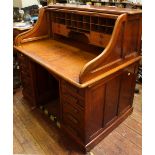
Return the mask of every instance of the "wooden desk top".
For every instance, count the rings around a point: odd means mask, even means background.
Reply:
[[[22,45],[17,48],[16,46],[16,48],[29,57],[49,70],[57,75],[73,82],[79,83],[79,75],[81,70],[85,64],[94,58],[100,53],[102,52],[102,49],[96,50],[96,48],[90,45],[89,51],[88,53],[88,48],[84,47],[82,43],[81,46],[78,42],[78,45],[74,42],[70,40],[61,41],[61,42],[55,40],[49,39],[43,39],[41,40],[35,41],[22,44]]]

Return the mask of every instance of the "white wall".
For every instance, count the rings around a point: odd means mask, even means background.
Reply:
[[[33,5],[38,5],[39,4],[38,0],[13,0],[13,6],[18,7],[25,7]]]
[[[22,4],[21,0],[13,0],[13,6],[16,7],[21,7],[22,5]]]
[[[29,6],[34,5],[38,5],[39,4],[37,0],[22,0],[22,6],[26,7]]]

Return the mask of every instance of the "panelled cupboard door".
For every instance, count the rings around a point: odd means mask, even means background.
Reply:
[[[109,81],[105,84],[106,89],[105,96],[104,114],[104,125],[106,125],[112,121],[113,119],[117,117],[117,111],[119,100],[119,96],[120,82],[120,78],[122,77],[118,76],[114,78]]]
[[[105,88],[104,84],[99,84],[99,85],[91,87],[88,91],[87,89],[87,99],[86,106],[87,108],[85,112],[86,120],[88,120],[84,123],[86,123],[86,130],[87,140],[93,139],[93,135],[99,131],[101,128],[102,130],[103,122],[103,116],[104,100]]]
[[[99,130],[111,124],[116,119],[117,119],[118,115],[126,111],[131,106],[134,94],[135,81],[136,75],[136,68],[137,66],[138,65],[134,64],[124,69],[118,73],[114,74],[107,80],[102,81],[96,85],[89,88],[87,92],[87,101],[86,108],[87,106],[86,115],[87,119],[86,126],[87,135],[89,140],[94,136],[94,133],[97,134]]]
[[[118,114],[120,114],[124,112],[125,112],[126,109],[132,106],[132,103],[134,95],[134,89],[136,81],[137,69],[136,71],[137,65],[133,64],[135,65],[132,65],[124,69],[122,74],[121,77],[120,95],[119,100]]]

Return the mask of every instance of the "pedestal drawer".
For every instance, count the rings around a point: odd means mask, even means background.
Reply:
[[[65,109],[63,112],[63,123],[64,125],[69,131],[70,132],[74,135],[79,138],[80,137],[82,139],[84,131],[82,130],[84,129],[83,124],[83,120],[79,120],[81,119],[77,114],[76,118],[74,114],[73,116],[72,113],[68,110]]]
[[[71,124],[70,123],[69,121],[64,121],[64,123],[63,124],[66,129],[69,133],[70,134],[74,136],[72,137],[75,137],[83,141],[84,139],[84,130],[79,128],[80,127],[75,127]]]
[[[65,92],[70,94],[75,95],[78,97],[78,96],[83,98],[85,94],[85,90],[84,89],[80,89],[66,82],[62,82],[61,89],[62,87],[62,92],[65,93]]]
[[[71,104],[66,101],[63,101],[63,113],[66,114],[68,115],[66,116],[70,116],[70,118],[76,125],[78,122],[82,125],[80,126],[83,126],[84,115],[84,111],[79,108],[78,107]],[[64,117],[66,117],[65,114]]]
[[[72,95],[67,93],[63,93],[62,96],[62,100],[66,101],[71,104],[75,106],[77,106],[83,109],[84,107],[84,101]]]
[[[22,81],[23,90],[24,94],[28,94],[26,95],[33,97],[35,96],[34,91],[34,89],[32,83],[30,81],[26,81],[24,78]]]
[[[26,77],[31,78],[32,77],[32,73],[31,75],[30,72],[26,70],[25,71],[21,70],[20,74],[21,72],[21,77],[22,79]]]

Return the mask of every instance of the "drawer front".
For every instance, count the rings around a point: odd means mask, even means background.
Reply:
[[[53,32],[67,37],[69,33],[69,32],[65,25],[56,23],[52,23],[53,25]]]
[[[68,131],[71,135],[73,135],[79,139],[81,139],[83,142],[84,138],[84,130],[79,128],[79,127],[76,126],[76,127],[71,124],[68,120],[64,120],[63,126],[64,124],[64,126]]]
[[[63,112],[63,120],[62,118],[63,124],[68,131],[75,136],[81,139],[84,137],[84,135],[83,137],[84,131],[83,122],[82,122],[74,116],[69,112],[68,111],[66,108]]]
[[[28,88],[23,88],[22,93],[23,91],[23,95],[27,94],[25,95],[28,96],[32,98],[35,96],[35,95],[30,87]]]
[[[22,83],[23,83],[25,87],[32,87],[32,83],[31,78],[27,76],[21,75],[22,77]]]
[[[26,70],[21,70],[20,74],[21,72],[21,77],[22,79],[26,77],[31,78],[32,78],[32,74],[30,74],[30,72]]]
[[[31,67],[29,58],[28,58],[22,54],[19,54],[18,58],[20,66],[20,71],[21,71],[23,75],[24,73],[27,77],[27,75],[31,75]]]
[[[63,114],[63,121],[68,123],[72,126],[76,128],[83,128],[83,127],[78,119],[74,117],[71,113],[65,112]]]
[[[24,92],[28,95],[34,97],[34,91],[33,86],[31,80],[27,78],[23,78],[22,80],[23,92]]]
[[[29,59],[25,56],[23,54],[19,54],[18,57],[19,62],[22,66],[26,66],[29,65]]]
[[[67,113],[72,115],[74,117],[73,120],[74,123],[74,118],[78,120],[77,124],[78,122],[82,124],[83,124],[84,118],[84,111],[79,108],[78,107],[71,104],[66,101],[64,101],[62,102],[63,106],[63,113]]]
[[[26,99],[33,105],[35,105],[35,100],[34,96],[30,95],[26,92],[23,90],[22,92],[25,99]]]
[[[75,95],[80,97],[84,97],[85,95],[85,90],[84,89],[80,89],[66,82],[62,82],[61,88],[62,86],[62,91],[63,93],[67,92],[67,93]]]
[[[20,70],[21,80],[23,88],[23,93],[24,97],[28,99],[29,101],[33,101],[34,95],[35,97],[33,84],[32,77],[31,63],[28,57],[22,54],[19,54],[18,57],[20,66]]]
[[[22,62],[18,63],[20,64],[20,70],[24,72],[30,73],[30,67],[29,63],[22,63],[24,62],[20,63]]]
[[[76,97],[71,94],[65,93],[63,93],[62,96],[62,100],[63,100],[73,105],[73,106],[77,106],[81,108],[82,110],[84,107],[84,101]]]
[[[110,40],[111,35],[99,33],[97,32],[91,32],[90,38],[90,42],[95,45],[99,46],[106,47],[107,45]]]

